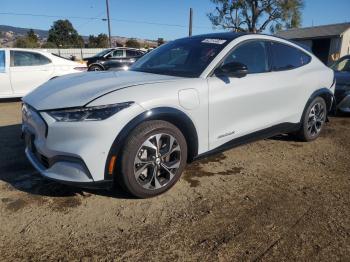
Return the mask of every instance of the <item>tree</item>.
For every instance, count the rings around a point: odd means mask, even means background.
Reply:
[[[21,48],[38,48],[40,46],[39,43],[31,41],[31,40],[26,37],[20,37],[18,38],[17,38],[15,42],[14,47]]]
[[[55,43],[49,42],[44,43],[41,47],[44,48],[57,48],[57,45]]]
[[[24,37],[17,38],[15,43],[14,46],[20,48],[37,48],[41,45],[38,43],[39,39],[38,37],[35,33],[33,29],[31,29],[26,33],[28,34]]]
[[[91,35],[89,36],[88,45],[89,48],[105,48],[109,47],[109,39],[107,35],[105,34],[100,34],[97,36]]]
[[[132,38],[130,39],[128,39],[125,44],[127,47],[138,48],[140,48],[140,44],[136,39]]]
[[[53,43],[58,47],[81,47],[85,44],[84,43],[83,39],[74,28],[70,21],[68,20],[56,20],[50,28],[47,42],[49,42]]]
[[[36,35],[33,29],[30,29],[27,33],[27,38],[29,41],[37,43],[39,40],[38,36]]]
[[[299,27],[301,24],[301,11],[304,5],[304,0],[210,0],[217,6],[214,12],[207,14],[214,27],[219,27],[223,29],[242,32],[251,32],[256,33],[264,31],[268,26],[271,32],[285,28],[290,28]]]
[[[164,44],[165,43],[164,38],[158,38],[157,43],[158,46],[160,46]]]

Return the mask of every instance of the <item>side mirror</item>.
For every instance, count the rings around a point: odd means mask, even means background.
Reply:
[[[248,74],[248,70],[247,66],[241,63],[237,62],[230,62],[232,63],[228,63],[219,67],[215,70],[215,75],[217,76],[221,76],[232,77],[241,78],[247,75]]]
[[[112,54],[108,54],[108,55],[104,57],[107,59],[108,59],[112,57]]]

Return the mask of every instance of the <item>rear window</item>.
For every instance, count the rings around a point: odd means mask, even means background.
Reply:
[[[311,61],[311,57],[299,49],[296,48],[285,44],[275,42],[271,42],[272,64],[272,70],[275,71],[280,71],[289,70],[300,67],[304,65],[309,63]]]
[[[141,52],[134,50],[126,50],[126,56],[129,57],[134,57],[142,55],[141,54]]]
[[[36,66],[45,65],[51,63],[51,60],[44,56],[38,53],[33,52],[21,51],[11,51],[11,67],[30,66]]]

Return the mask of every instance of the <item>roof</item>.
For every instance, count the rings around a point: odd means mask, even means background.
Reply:
[[[282,37],[289,39],[303,39],[314,38],[330,36],[339,36],[348,29],[350,28],[350,23],[341,23],[339,24],[335,24],[319,26],[310,27],[293,29],[282,31],[276,33],[277,36]]]
[[[191,38],[207,38],[231,40],[235,39],[240,36],[244,35],[247,33],[235,32],[223,32],[219,33],[213,33],[197,35],[192,36]]]
[[[178,40],[180,40],[190,38],[201,38],[199,39],[207,38],[218,39],[222,39],[230,41],[237,38],[237,37],[248,34],[246,33],[238,32],[223,32],[219,33],[212,33],[208,34],[196,35],[188,37],[185,37],[177,39]]]

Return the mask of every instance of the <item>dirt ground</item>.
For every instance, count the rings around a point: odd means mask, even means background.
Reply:
[[[301,143],[282,136],[246,145],[205,160],[189,165],[180,181],[167,193],[158,197],[144,200],[132,199],[120,190],[115,192],[101,191],[89,191],[73,188],[42,179],[34,170],[25,158],[23,144],[20,138],[20,104],[16,102],[2,102],[0,109],[0,261],[19,261],[23,260],[44,261],[54,260],[63,261],[174,261],[311,261],[350,261],[350,117],[332,117],[320,139],[311,143]]]

